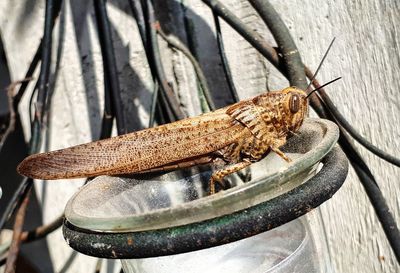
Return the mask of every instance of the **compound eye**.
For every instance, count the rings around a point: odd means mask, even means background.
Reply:
[[[290,98],[289,105],[290,111],[293,113],[297,113],[300,109],[300,98],[297,94],[293,94]]]

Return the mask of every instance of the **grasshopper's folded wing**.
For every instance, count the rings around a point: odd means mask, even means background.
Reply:
[[[235,123],[222,109],[215,112],[184,120],[107,139],[46,153],[32,155],[25,159],[18,167],[18,172],[26,176],[39,179],[54,179],[88,177],[105,174],[105,175],[131,173],[140,172],[182,160],[210,153],[226,146],[238,139],[244,130],[241,124]]]

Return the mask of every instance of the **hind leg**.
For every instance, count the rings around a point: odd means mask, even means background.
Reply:
[[[215,192],[215,183],[217,182],[221,184],[223,187],[222,181],[224,177],[228,175],[238,171],[250,165],[252,163],[249,161],[244,161],[228,166],[225,168],[217,171],[213,173],[211,177],[209,182],[210,190],[210,195],[214,194]]]
[[[291,162],[292,160],[283,153],[283,152],[278,148],[282,146],[286,143],[286,139],[284,138],[278,138],[274,141],[273,145],[270,145],[270,149],[282,158],[287,162]]]

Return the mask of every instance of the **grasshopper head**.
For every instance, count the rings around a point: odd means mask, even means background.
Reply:
[[[304,119],[307,114],[308,109],[308,105],[307,94],[302,90],[296,87],[288,87],[281,91],[284,95],[284,96],[281,102],[282,104],[281,108],[284,116],[282,121],[285,123],[289,131],[294,132],[298,131],[303,122]]]
[[[301,89],[294,87],[289,87],[282,90],[269,92],[256,97],[252,100],[255,104],[261,106],[266,109],[264,119],[267,121],[273,121],[277,130],[283,133],[288,132],[296,132],[300,127],[307,113],[308,107],[307,94]]]

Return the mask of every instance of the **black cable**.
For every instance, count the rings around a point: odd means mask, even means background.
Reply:
[[[208,108],[213,112],[216,108],[212,98],[211,93],[209,89],[208,84],[202,69],[199,63],[187,47],[176,38],[168,36],[162,29],[160,26],[157,30],[160,35],[168,44],[170,46],[180,51],[188,58],[192,65],[196,74],[199,83],[202,91],[202,95],[205,99],[208,105]]]
[[[353,147],[347,136],[342,131],[339,142],[347,156],[362,184],[380,222],[391,247],[395,255],[398,262],[400,263],[400,233],[395,220],[380,189],[379,188],[375,179],[357,151]]]
[[[54,19],[54,0],[46,0],[45,17],[45,22],[43,40],[43,45],[41,57],[41,66],[40,73],[38,81],[38,90],[36,104],[36,109],[32,129],[33,133],[30,142],[30,149],[29,154],[35,153],[40,149],[41,133],[41,126],[43,119],[43,112],[46,106],[47,100],[49,79],[50,73],[51,58],[52,48],[52,32],[54,24],[53,17]]]
[[[152,103],[151,110],[155,109],[157,110],[152,117],[153,118],[158,117],[160,124],[176,121],[177,120],[176,116],[172,112],[165,97],[165,93],[163,88],[169,88],[167,81],[164,77],[163,67],[161,66],[160,55],[156,33],[153,27],[155,23],[155,18],[153,6],[151,1],[147,0],[143,0],[142,5],[143,13],[145,17],[146,27],[146,37],[147,43],[146,50],[150,68],[153,76],[153,81],[159,83],[154,85]],[[155,121],[150,120],[150,124]]]
[[[306,76],[303,68],[304,66],[301,59],[300,54],[296,46],[288,29],[283,21],[279,15],[270,3],[266,0],[248,0],[251,4],[259,14],[265,23],[268,27],[277,43],[284,60],[287,73],[287,77],[289,81],[292,86],[296,86],[304,90],[306,89],[307,85]]]
[[[144,7],[141,1],[133,0],[129,1],[132,13],[135,18],[141,38],[143,45],[144,51],[146,55],[150,70],[153,81],[153,90],[151,104],[150,108],[149,127],[153,127],[155,120],[155,112],[157,108],[159,85],[157,81],[157,74],[152,56],[151,49],[151,44],[149,44],[149,40],[150,34],[147,29],[145,17]]]
[[[180,6],[182,10],[183,16],[183,28],[185,35],[184,39],[185,43],[182,40],[181,42],[188,51],[192,55],[193,61],[191,60],[194,68],[200,71],[203,75],[203,80],[197,74],[198,91],[198,97],[202,113],[212,111],[216,109],[215,105],[215,101],[209,89],[207,83],[206,92],[204,88],[203,82],[208,83],[204,73],[201,65],[199,61],[198,62],[199,56],[197,50],[198,43],[196,39],[196,33],[194,30],[194,25],[189,15],[188,14],[192,13],[188,9],[187,5],[181,0]],[[193,65],[195,61],[196,65]],[[198,74],[196,70],[195,73]]]
[[[49,89],[50,68],[51,60],[52,36],[52,32],[54,25],[55,12],[57,9],[57,15],[61,7],[61,1],[54,2],[54,0],[46,0],[45,16],[43,40],[43,44],[41,58],[41,68],[38,83],[38,92],[34,119],[32,129],[32,135],[30,141],[29,154],[37,153],[39,151],[41,142],[41,137],[42,123],[46,106]],[[1,223],[2,226],[11,217],[12,213],[21,207],[23,200],[27,202],[33,184],[31,179],[23,179],[7,206],[7,208],[1,220],[5,222]],[[17,238],[11,246],[10,252],[12,256],[8,255],[8,258],[14,258],[14,255],[18,255],[20,242]],[[24,210],[20,212],[22,217],[25,217],[25,207]],[[6,264],[6,270],[8,266],[15,266]],[[22,218],[22,225],[24,219]]]
[[[54,26],[55,20],[61,9],[61,1],[47,0],[46,3],[44,29],[44,35],[40,46],[41,52],[40,56],[41,60],[41,68],[38,83],[38,92],[36,108],[32,129],[32,136],[31,136],[29,153],[32,154],[38,152],[40,148],[41,134],[41,125],[44,111],[47,99],[48,91],[48,86],[50,71],[52,31]],[[7,207],[2,216],[0,222],[0,230],[2,229],[7,221],[18,208],[25,195],[29,191],[33,184],[31,179],[23,178],[20,184],[7,205]],[[35,68],[35,62],[39,61],[35,53],[32,63],[28,69],[27,75],[34,72]],[[20,101],[23,94],[20,88],[18,101]],[[19,105],[15,105],[16,109]],[[21,88],[27,88],[25,87],[21,86]]]
[[[25,75],[25,79],[30,78],[32,77],[34,72],[36,69],[39,62],[41,58],[42,46],[42,39],[35,53],[31,62]],[[20,102],[30,82],[31,81],[26,81],[22,82],[16,94],[13,99],[13,106],[15,110],[16,113],[18,113],[17,109]]]
[[[347,144],[343,146],[341,145],[342,149],[344,150],[350,161],[355,161],[363,170],[369,177],[373,178],[373,175],[368,166],[358,152],[354,145],[349,140]],[[328,119],[338,124],[339,128],[340,130],[341,128],[341,132],[344,136],[344,132],[343,129],[338,122],[337,123],[336,117],[332,111],[327,107],[326,100],[330,100],[323,88],[322,88],[317,92],[315,92],[316,96],[315,97],[319,98],[319,99],[324,107],[327,111],[328,115],[324,116],[320,116],[320,117]],[[315,89],[320,87],[319,83],[317,83],[315,79],[314,81],[314,85]],[[375,179],[372,180],[375,181]]]
[[[106,92],[110,92],[111,101],[112,105],[112,111],[115,115],[117,127],[118,135],[127,134],[126,122],[120,91],[120,87],[119,83],[118,74],[112,39],[110,24],[107,13],[106,6],[106,0],[94,0],[94,7],[96,20],[97,22],[98,32],[102,54],[105,82],[108,82]]]
[[[385,199],[373,175],[368,166],[350,141],[343,128],[339,123],[340,134],[339,143],[349,160],[355,170],[358,177],[361,183],[362,184],[380,222],[391,247],[399,263],[400,261],[400,233],[396,223],[392,214],[390,211]],[[329,97],[323,89],[320,89],[319,92],[314,93],[315,97],[319,97],[325,107],[328,111],[329,115],[325,117],[337,123],[338,124],[334,111],[328,107],[326,102],[330,100]],[[316,88],[320,87],[319,83],[314,79],[314,87]],[[308,73],[308,77],[312,75],[312,73]]]
[[[351,162],[374,208],[380,222],[381,223],[387,238],[395,254],[398,261],[400,256],[400,234],[393,217],[379,188],[374,177],[369,168],[352,144],[348,140],[346,136],[342,130],[339,143]],[[299,58],[294,64],[288,62],[286,57],[296,55],[297,49],[294,44],[286,27],[283,22],[268,1],[249,0],[259,13],[266,23],[274,36],[281,49],[286,64],[288,68],[288,75],[289,79],[294,76],[293,72],[299,71],[302,75],[306,69],[302,69],[303,66]],[[356,136],[355,132],[349,124],[344,124],[342,116],[330,102],[329,96],[322,90],[320,93],[330,113],[330,118],[336,122],[340,119],[339,123],[350,129],[349,132]],[[383,153],[371,144],[358,137],[367,146],[379,154],[385,157],[393,160],[395,158],[389,158],[390,155]],[[319,104],[316,108],[322,108]]]
[[[331,111],[335,118],[346,131],[355,139],[362,145],[367,149],[379,157],[390,163],[400,167],[400,159],[395,157],[390,154],[383,151],[371,143],[357,132],[351,124],[347,122],[347,121],[344,117],[337,109],[329,97],[325,97],[324,102],[330,111]]]
[[[158,96],[158,92],[159,86],[157,81],[154,81],[152,100],[150,108],[149,124],[148,127],[150,128],[154,126],[156,113],[157,103]]]
[[[159,124],[164,124],[168,123],[167,116],[168,115],[165,115],[161,106],[160,100],[159,99],[155,105],[156,109],[155,114],[155,119],[157,119]],[[155,98],[154,96],[153,98]]]
[[[103,139],[108,138],[111,136],[114,116],[112,104],[111,92],[108,77],[104,76],[104,108],[100,135],[99,139]]]
[[[26,194],[29,190],[32,184],[32,180],[25,177],[24,177],[20,184],[8,203],[6,208],[3,213],[3,214],[0,219],[0,231],[2,230],[7,222],[19,207]]]
[[[186,117],[180,108],[180,106],[175,94],[171,88],[168,84],[162,64],[160,51],[158,43],[156,29],[156,25],[158,22],[155,17],[155,12],[153,6],[152,0],[146,0],[147,22],[147,29],[150,35],[150,40],[152,52],[152,60],[153,60],[157,78],[159,82],[159,86],[165,95],[164,97],[168,107],[170,108],[175,120],[176,119],[182,119]]]
[[[38,90],[38,86],[39,82],[37,80],[36,82],[32,92],[31,93],[29,99],[29,110],[28,108],[29,113],[30,131],[31,137],[34,133],[33,130],[33,126],[34,116],[36,112],[34,108],[35,106],[35,102],[34,104],[35,99],[35,95],[37,99],[37,97],[36,95]]]
[[[246,25],[223,4],[216,0],[202,0],[205,4],[209,6],[217,15],[223,19],[245,39],[255,48],[277,68],[282,74],[287,75],[286,69],[281,59],[278,55],[275,49],[268,44],[263,37]]]
[[[215,24],[217,41],[219,52],[221,59],[222,65],[225,75],[226,80],[228,84],[229,89],[234,102],[238,102],[240,100],[236,89],[234,84],[233,79],[226,55],[225,50],[222,34],[220,25],[219,18],[215,11],[212,11],[213,15],[214,23]]]
[[[169,103],[168,102],[168,98],[165,92],[158,92],[158,103],[160,107],[161,112],[159,113],[163,115],[168,123],[175,121],[178,119],[172,109]]]
[[[112,94],[109,77],[106,73],[105,66],[105,62],[103,61],[103,67],[104,74],[103,78],[104,82],[104,103],[103,114],[100,133],[99,139],[105,139],[110,137],[112,133],[113,122],[115,117],[115,114],[113,110],[113,106],[111,92]],[[102,56],[103,60],[104,60],[105,59],[103,55]],[[86,183],[90,180],[86,180],[85,183]]]
[[[129,0],[129,5],[130,3],[131,10],[136,20],[136,21],[141,38],[144,46],[144,49],[147,53],[148,49],[148,42],[146,34],[146,24],[143,12],[143,8],[140,0]]]

